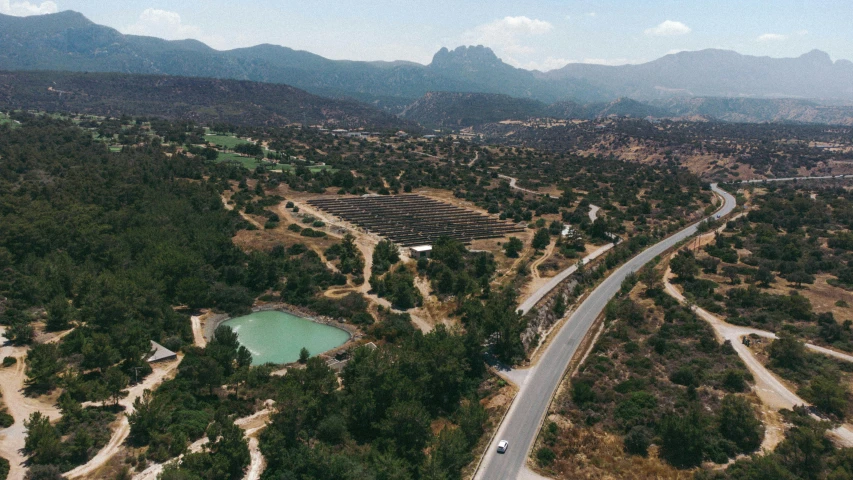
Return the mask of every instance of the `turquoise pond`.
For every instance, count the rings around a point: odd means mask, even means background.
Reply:
[[[304,346],[314,356],[344,344],[350,337],[348,332],[337,328],[317,323],[288,313],[276,311],[263,311],[228,320],[221,325],[228,325],[237,333],[240,343],[250,350],[253,356],[253,365],[260,365],[266,363],[282,364],[297,361],[301,350]]]

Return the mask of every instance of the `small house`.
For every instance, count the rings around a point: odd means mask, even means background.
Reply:
[[[432,249],[432,245],[422,245],[418,246],[410,247],[410,253],[412,258],[416,260],[422,258],[429,258]]]
[[[147,360],[148,363],[155,363],[157,362],[173,360],[177,358],[177,354],[154,341],[150,341],[152,350]]]

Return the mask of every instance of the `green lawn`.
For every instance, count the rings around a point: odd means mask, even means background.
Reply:
[[[13,126],[17,125],[16,124],[10,117],[5,114],[1,112],[0,113],[0,125],[9,124]]]
[[[240,163],[246,168],[250,170],[254,170],[259,163],[254,157],[250,157],[242,156],[232,153],[226,153],[220,152],[217,158],[217,162],[231,161],[235,161]]]
[[[114,146],[109,146],[110,151],[113,152],[119,152],[121,151],[123,147],[122,146],[118,146],[112,145]]]
[[[218,146],[228,149],[232,149],[237,145],[241,144],[250,143],[248,141],[232,136],[209,134],[205,136],[205,140]]]

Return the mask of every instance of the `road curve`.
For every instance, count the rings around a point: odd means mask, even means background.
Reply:
[[[487,450],[474,479],[493,480],[516,480],[524,469],[527,457],[555,392],[572,358],[578,350],[579,344],[607,303],[619,290],[623,281],[627,276],[681,241],[695,234],[697,230],[697,222],[647,249],[631,259],[605,279],[586,299],[555,334],[553,340],[543,353],[537,365],[519,386],[519,392]],[[722,216],[731,212],[736,206],[735,198],[712,183],[712,190],[723,198],[723,205],[714,215]],[[505,454],[496,454],[497,442],[503,439],[509,440],[509,448]]]

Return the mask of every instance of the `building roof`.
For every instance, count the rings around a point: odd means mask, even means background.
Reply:
[[[432,246],[430,245],[421,245],[419,246],[415,246],[411,247],[411,250],[418,252],[427,252],[432,250]]]
[[[150,363],[156,362],[169,359],[176,358],[177,354],[169,350],[156,342],[150,341],[153,351],[147,360]]]

